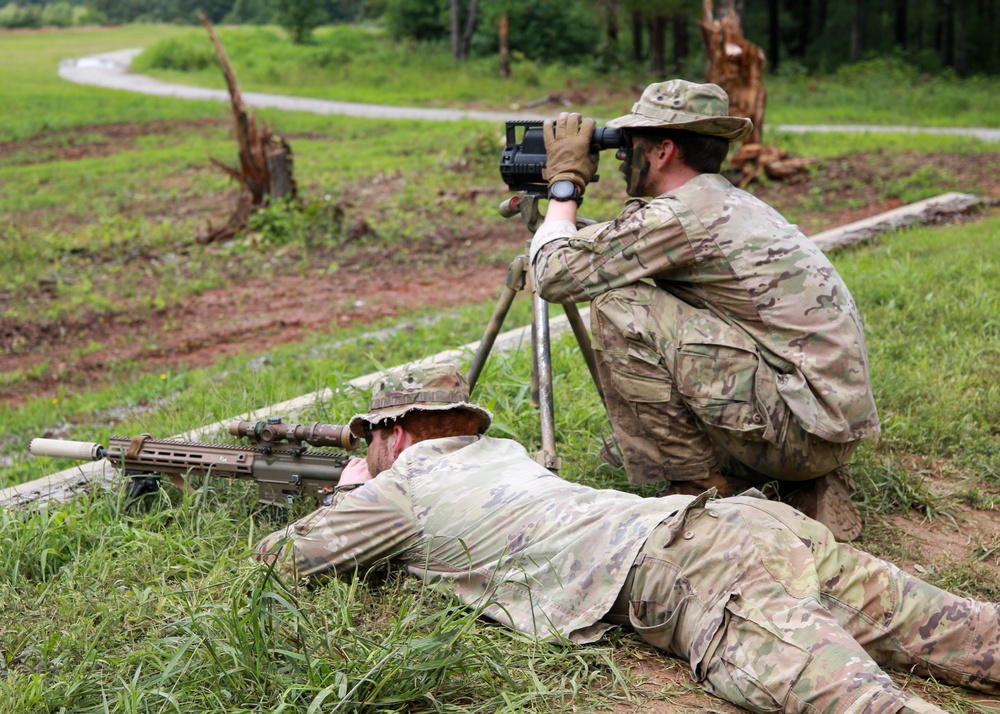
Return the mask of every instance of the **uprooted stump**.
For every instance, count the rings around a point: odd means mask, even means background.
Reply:
[[[720,18],[714,18],[711,0],[703,0],[703,18],[699,24],[706,56],[706,81],[720,86],[728,93],[730,115],[752,119],[753,127],[751,133],[743,140],[743,144],[756,144],[762,142],[767,93],[763,83],[763,72],[766,62],[763,50],[746,39],[743,35],[740,19],[732,0],[721,2]]]
[[[769,180],[792,181],[807,175],[809,166],[815,163],[815,159],[792,156],[786,151],[774,146],[754,143],[741,146],[731,160],[729,165],[732,170],[741,172],[742,178],[738,183],[742,188],[760,178],[761,171]]]
[[[235,73],[210,21],[201,14],[200,19],[208,31],[224,74],[231,100],[234,134],[238,144],[240,165],[236,169],[214,158],[213,162],[240,184],[241,189],[236,207],[224,226],[214,228],[210,222],[206,230],[198,236],[198,242],[205,244],[231,237],[246,227],[249,216],[256,210],[276,200],[294,200],[298,193],[293,171],[293,154],[287,141],[276,135],[265,123],[258,128],[255,115],[247,110],[242,100]]]

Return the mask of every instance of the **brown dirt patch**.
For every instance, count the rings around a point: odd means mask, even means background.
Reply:
[[[150,371],[208,366],[225,355],[244,353],[251,344],[254,352],[265,353],[276,346],[296,342],[318,334],[335,335],[338,328],[426,309],[442,309],[495,298],[506,274],[506,263],[484,261],[481,256],[496,254],[524,239],[525,227],[513,225],[466,235],[442,234],[408,245],[404,255],[396,247],[386,250],[373,246],[343,263],[334,275],[317,268],[303,274],[236,280],[228,288],[207,290],[178,304],[160,309],[141,306],[115,313],[91,314],[39,324],[0,317],[0,342],[4,347],[0,367],[5,372],[29,372],[42,362],[48,363],[44,375],[0,387],[0,402],[12,406],[30,397],[53,396],[60,391],[104,384],[119,364],[138,363]]]

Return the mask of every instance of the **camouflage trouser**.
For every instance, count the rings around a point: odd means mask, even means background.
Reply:
[[[755,341],[706,310],[696,308],[653,286],[640,283],[602,294],[593,301],[591,309],[592,334],[600,379],[616,440],[621,450],[630,483],[694,480],[719,472],[753,481],[779,480],[802,481],[820,477],[843,465],[859,442],[832,443],[803,431],[777,392],[777,375],[759,358]]]
[[[630,597],[631,624],[647,642],[688,660],[695,678],[713,694],[757,712],[939,712],[943,711],[899,689],[881,667],[927,675],[989,693],[1000,693],[1000,607],[952,595],[904,573],[892,565],[837,541],[825,527],[783,504],[754,498],[738,497],[690,507],[672,542],[670,526],[656,528],[638,557]]]

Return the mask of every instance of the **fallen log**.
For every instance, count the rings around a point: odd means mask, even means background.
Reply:
[[[817,244],[824,252],[840,249],[864,242],[884,233],[914,225],[940,224],[953,222],[988,205],[996,204],[997,200],[984,199],[970,194],[951,192],[903,206],[874,216],[810,236],[810,240]]]

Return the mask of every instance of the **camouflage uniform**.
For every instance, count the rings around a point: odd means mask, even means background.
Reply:
[[[401,563],[411,574],[443,587],[480,613],[534,637],[593,642],[624,617],[647,642],[686,659],[696,680],[720,697],[756,711],[886,712],[939,710],[899,690],[878,664],[1000,694],[1000,608],[951,595],[907,575],[891,565],[835,541],[831,532],[788,506],[749,496],[711,501],[713,492],[646,499],[620,491],[594,489],[565,481],[537,464],[516,442],[472,434],[419,441],[401,451],[390,467],[353,490],[336,492],[333,503],[265,538],[256,549],[261,558],[284,548],[286,567],[304,576],[329,570],[344,574],[385,559]],[[369,413],[355,416],[349,426],[358,435],[414,410],[462,409],[478,416],[479,432],[489,428],[493,415],[468,401],[468,382],[453,366],[410,367],[386,375],[376,384]]]
[[[821,250],[773,209],[717,174],[700,174],[675,190],[650,201],[632,200],[615,220],[577,230],[569,221],[546,222],[537,232],[530,249],[536,287],[544,299],[562,304],[593,300],[591,321],[602,386],[631,482],[697,480],[717,470],[750,479],[809,480],[841,466],[862,438],[879,432],[879,423],[870,384],[865,339],[857,309],[845,284]]]
[[[482,435],[422,441],[403,451],[389,470],[260,543],[258,552],[264,554],[288,537],[297,573],[344,572],[388,558],[400,563],[412,574],[442,586],[486,616],[533,636],[591,642],[611,627],[605,618],[630,574],[627,597],[630,622],[645,640],[688,661],[695,679],[716,695],[754,711],[894,712],[939,710],[899,690],[878,664],[930,674],[943,680],[1000,693],[1000,609],[947,594],[859,551],[836,543],[828,530],[785,505],[748,497],[710,501],[709,495],[650,498],[569,483],[542,468],[515,442]]]
[[[463,602],[495,620],[540,637],[562,636],[580,642],[591,642],[612,626],[598,622],[612,605],[641,546],[666,513],[682,508],[688,496],[657,501],[611,490],[596,490],[564,481],[533,461],[518,443],[508,440],[469,436],[422,441],[403,451],[390,469],[355,490],[339,495],[333,506],[322,508],[288,527],[298,574],[306,575],[330,569],[343,573],[387,557],[402,564],[409,572],[429,582],[441,582]],[[263,541],[257,550],[263,554],[287,534],[280,530]]]

